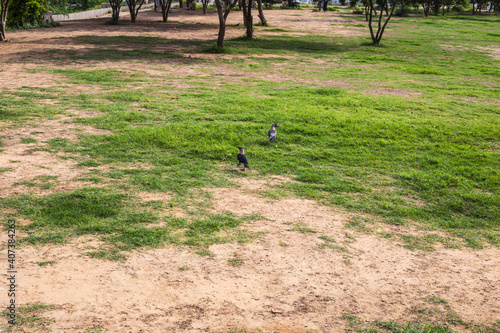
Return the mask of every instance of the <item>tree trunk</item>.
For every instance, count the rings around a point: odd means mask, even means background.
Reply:
[[[120,2],[113,1],[113,4],[110,0],[110,4],[112,8],[112,14],[111,21],[115,23],[117,23],[119,18],[120,10],[121,9]]]
[[[167,22],[169,13],[170,11],[172,0],[159,0],[160,3],[162,8],[162,14],[163,22]]]
[[[145,0],[126,0],[129,10],[131,19],[131,23],[135,23],[138,12],[144,3]]]
[[[382,8],[380,8],[380,13],[378,21],[377,29],[377,33],[374,33],[372,25],[372,14],[374,10],[374,0],[370,0],[369,2],[370,8],[369,23],[369,27],[373,43],[377,45],[379,44],[386,26],[390,19],[398,2],[396,0],[392,8],[383,25],[382,24],[382,19],[384,11],[384,7],[387,5],[388,7],[388,2],[382,2]]]
[[[261,25],[263,26],[267,26],[267,22],[264,15],[262,5],[262,0],[257,0],[258,10],[259,13],[258,16],[259,17],[261,21]]]
[[[182,0],[179,0],[179,8],[182,8],[183,7],[183,3]]]
[[[206,14],[207,13],[207,9],[209,0],[202,0],[203,10],[203,14]]]
[[[0,5],[0,41],[7,41],[5,32],[6,28],[6,22],[7,14],[9,3],[10,0],[1,0]]]
[[[253,36],[253,20],[251,12],[252,8],[252,4],[253,0],[248,0],[248,4],[247,5],[247,0],[241,0],[240,3],[242,7],[244,22],[246,29],[246,34],[247,38],[251,39]]]
[[[219,30],[218,35],[217,46],[222,49],[224,45],[225,27],[226,16],[225,18],[224,15],[222,7],[220,0],[215,0],[215,4],[217,9],[219,21]]]
[[[226,20],[230,12],[237,2],[237,0],[235,0],[232,2],[228,1],[225,11],[223,9],[222,5],[221,0],[214,0],[217,10],[219,21],[219,31],[218,35],[217,46],[222,49],[224,45],[224,40],[226,25]]]
[[[0,42],[2,41],[6,41],[6,37],[5,33],[6,23],[4,19],[3,21],[3,17],[0,23]]]

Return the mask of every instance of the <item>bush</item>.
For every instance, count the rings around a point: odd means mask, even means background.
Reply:
[[[397,9],[394,15],[400,17],[408,17],[409,15],[409,9],[406,7],[401,7]]]
[[[357,7],[356,6],[353,10],[353,13],[356,14],[363,14],[365,13],[363,8]]]
[[[452,9],[452,10],[456,12],[461,13],[464,11],[464,7],[461,5],[454,5]]]
[[[36,28],[42,26],[41,22],[42,16],[48,9],[46,0],[29,0],[25,1],[21,0],[12,0],[9,6],[7,19],[6,23],[7,27],[17,29],[25,29]]]
[[[282,6],[278,8],[282,9],[302,9],[300,3],[298,2],[294,2],[290,5],[292,6]]]
[[[49,10],[53,11],[55,15],[56,14],[66,14],[83,11],[91,9],[95,9],[100,8],[101,2],[105,2],[107,1],[95,0],[48,0],[48,4]]]

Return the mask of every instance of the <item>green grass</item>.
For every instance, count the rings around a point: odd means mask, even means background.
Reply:
[[[354,332],[361,333],[367,332],[380,333],[454,333],[455,331],[444,325],[434,324],[414,324],[412,323],[402,324],[392,321],[384,321],[376,320],[372,322],[366,322],[352,315],[344,315],[343,318],[348,320],[349,325]]]
[[[311,233],[315,233],[318,232],[313,229],[308,227],[302,223],[296,223],[292,229],[292,230],[300,232],[306,234]]]
[[[35,177],[30,181],[15,182],[14,185],[23,185],[29,187],[38,187],[42,189],[53,189],[55,186],[55,184],[49,181],[55,180],[59,177],[57,176],[52,176],[46,175],[44,176],[37,176]]]
[[[191,229],[199,221],[211,221],[214,216],[196,216],[183,227],[188,234],[162,227],[145,228],[139,222],[130,232],[119,222],[116,229],[104,227],[96,220],[122,221],[138,206],[120,193],[132,191],[167,192],[175,204],[198,196],[198,202],[210,202],[210,198],[199,197],[201,188],[231,186],[233,178],[247,176],[235,168],[237,146],[245,146],[251,169],[261,176],[282,175],[294,179],[267,194],[277,199],[290,194],[374,216],[379,221],[394,225],[445,231],[471,248],[500,245],[500,121],[498,103],[500,91],[500,69],[490,50],[499,37],[493,32],[500,19],[491,15],[476,16],[463,16],[393,18],[380,46],[371,46],[368,34],[357,37],[323,36],[313,32],[299,36],[257,34],[253,40],[237,38],[226,41],[225,54],[249,55],[249,59],[224,57],[208,60],[196,57],[214,43],[138,36],[81,36],[76,40],[93,52],[76,54],[52,52],[43,55],[50,61],[79,61],[88,67],[42,70],[60,76],[63,82],[94,87],[95,92],[76,95],[69,92],[27,88],[7,90],[0,96],[0,121],[19,121],[55,115],[68,109],[99,112],[99,116],[79,119],[79,123],[113,131],[114,135],[84,135],[77,143],[62,139],[49,140],[46,151],[89,156],[77,166],[84,168],[145,163],[149,168],[118,168],[85,179],[101,184],[108,175],[114,181],[98,193],[90,189],[38,198],[22,197],[1,200],[3,206],[23,200],[33,205],[18,209],[38,225],[26,240],[39,241],[62,241],[71,235],[78,235],[88,229],[123,247],[187,242],[198,246],[220,241],[222,236]],[[116,213],[100,218],[86,211],[87,220],[75,219],[66,227],[52,230],[46,226],[58,220],[42,209],[43,204],[75,200],[75,195],[98,196],[111,201]],[[94,69],[91,65],[104,59],[114,61],[138,60],[152,66],[160,62],[176,64],[181,74],[188,67],[194,74],[178,77],[167,71],[164,75],[149,75],[139,69]],[[446,237],[429,236],[417,237],[402,235],[397,238],[410,249],[431,249],[438,243],[454,248],[457,242]],[[244,78],[229,81],[217,74],[222,65],[233,71],[248,73]],[[266,133],[271,123],[279,123],[277,144],[268,144]],[[349,221],[348,227],[374,231],[369,222]],[[56,107],[39,104],[38,99],[58,100]],[[158,220],[159,213],[143,212],[146,220]],[[84,207],[73,207],[63,210],[70,216]],[[360,21],[355,26],[366,25],[362,15],[349,18]],[[345,83],[344,88],[328,86],[331,81]],[[121,45],[130,45],[130,51],[114,50]],[[183,53],[194,55],[186,62]],[[267,73],[277,78],[271,82]],[[181,52],[173,46],[185,48]]]
[[[320,250],[325,249],[330,249],[337,252],[349,252],[348,249],[343,246],[336,244],[336,241],[331,237],[326,235],[322,235],[318,237],[325,242],[316,246],[316,249]]]
[[[41,267],[44,267],[50,265],[55,265],[53,264],[57,263],[57,261],[44,261],[40,262],[37,262],[35,263]]]
[[[174,244],[203,249],[213,244],[231,242],[245,243],[259,236],[240,228],[248,218],[238,218],[230,214],[205,215],[201,218],[186,219],[167,216],[161,219],[165,225],[156,225],[160,220],[156,211],[143,208],[132,196],[102,188],[84,188],[73,192],[59,193],[39,197],[28,195],[3,199],[0,207],[14,209],[21,215],[31,220],[31,224],[20,227],[26,236],[19,239],[20,242],[34,245],[66,242],[75,237],[87,235],[97,237],[106,243],[101,248],[86,252],[89,257],[119,261],[126,259],[125,251],[143,247],[152,248]]]
[[[241,266],[244,262],[244,260],[243,259],[238,257],[239,256],[234,255],[234,257],[229,259],[228,260],[228,264],[234,267],[237,267]]]
[[[21,138],[21,143],[26,144],[32,143],[36,143],[39,141],[33,138],[23,138],[22,140]]]
[[[55,320],[47,318],[43,315],[46,312],[58,309],[58,307],[38,302],[34,303],[27,303],[23,305],[18,305],[16,308],[16,318],[15,325],[8,324],[3,328],[8,332],[20,331],[39,332],[51,332],[49,327]],[[3,310],[1,315],[9,320],[9,310]]]
[[[465,321],[456,313],[452,309],[448,301],[437,296],[429,295],[423,299],[428,303],[424,306],[419,308],[414,307],[408,315],[413,319],[407,322],[403,323],[391,320],[386,321],[377,319],[373,320],[364,320],[351,314],[343,314],[342,319],[346,320],[353,332],[364,333],[364,332],[383,333],[455,333],[462,332],[487,333],[495,333],[500,332],[500,320],[489,324],[480,324],[470,321]]]

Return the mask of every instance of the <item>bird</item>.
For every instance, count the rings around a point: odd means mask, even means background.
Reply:
[[[271,142],[275,142],[276,140],[276,135],[277,133],[275,128],[279,126],[276,124],[272,124],[270,130],[268,132],[269,141]]]
[[[237,158],[239,162],[238,166],[240,166],[243,162],[244,167],[243,170],[245,170],[245,168],[249,168],[248,160],[244,152],[244,148],[242,147],[238,147],[239,151],[240,151],[238,155],[237,154]]]

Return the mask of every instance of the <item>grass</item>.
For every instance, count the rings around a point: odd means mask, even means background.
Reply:
[[[424,306],[419,308],[414,308],[409,315],[413,319],[407,322],[403,323],[390,320],[385,321],[377,319],[373,320],[364,320],[351,314],[345,314],[341,317],[347,321],[353,332],[394,333],[456,333],[465,331],[479,333],[493,333],[500,332],[500,320],[487,325],[464,320],[457,314],[452,309],[448,301],[437,296],[429,295],[423,299],[428,303]]]
[[[291,36],[276,28],[266,30],[284,34],[258,35],[252,41],[239,38],[226,41],[225,53],[252,57],[203,60],[196,57],[213,43],[169,40],[165,38],[133,36],[81,36],[82,53],[49,52],[43,56],[52,61],[80,61],[88,66],[69,69],[40,69],[68,83],[93,87],[95,92],[76,95],[69,92],[27,88],[5,90],[0,97],[0,121],[15,121],[53,116],[68,109],[97,112],[100,116],[78,119],[79,123],[113,131],[114,135],[84,135],[78,143],[56,138],[48,142],[48,151],[89,156],[77,166],[84,168],[109,165],[142,163],[150,167],[114,169],[107,174],[115,181],[108,185],[100,174],[83,178],[106,187],[40,197],[2,198],[0,204],[15,209],[33,221],[26,242],[63,241],[69,237],[88,233],[98,235],[109,243],[116,242],[120,249],[173,243],[204,247],[228,239],[218,234],[241,225],[240,219],[226,215],[165,220],[166,226],[145,227],[144,223],[159,221],[160,207],[133,213],[138,204],[121,192],[141,191],[170,193],[175,203],[197,197],[201,188],[230,186],[233,178],[246,176],[235,168],[237,146],[245,146],[251,169],[261,176],[282,175],[295,181],[280,185],[280,192],[268,193],[276,198],[289,193],[352,211],[366,213],[387,224],[446,232],[472,248],[500,245],[500,170],[499,165],[500,133],[498,104],[500,69],[493,60],[491,48],[498,36],[492,32],[499,19],[490,15],[478,17],[421,17],[393,18],[381,46],[370,45],[368,34],[350,38],[320,35],[314,33]],[[118,61],[133,59],[150,64],[173,63],[183,69],[203,64],[213,68],[193,69],[194,75],[149,75],[138,69],[96,69],[91,66],[103,60]],[[421,238],[403,235],[398,238],[410,249],[429,249],[439,243],[453,247],[455,243],[448,238],[432,236]],[[220,65],[249,74],[230,82],[216,75]],[[91,209],[67,204],[76,201],[109,200],[112,207]],[[63,213],[71,217],[66,225],[57,225],[59,214],[42,207],[48,204],[64,205]],[[270,123],[279,123],[277,144],[269,145],[266,134]],[[368,230],[373,227],[363,221],[349,221],[349,227]],[[213,223],[224,227],[209,233],[201,225]],[[354,26],[366,25],[361,15],[352,17]],[[26,186],[50,186],[49,182],[36,180]],[[39,99],[54,99],[58,104],[46,106]],[[344,88],[329,86],[331,81],[345,83]],[[130,230],[123,224],[128,218],[132,219]],[[114,49],[121,45],[130,45],[126,51]],[[198,202],[209,202],[210,198],[198,197]],[[318,58],[327,64],[318,67]],[[309,234],[314,230],[296,229]],[[184,54],[194,55],[188,62]],[[278,58],[261,57],[269,53]],[[171,45],[183,47],[182,53]],[[271,82],[267,74],[278,78]]]
[[[47,318],[42,315],[46,312],[51,311],[58,308],[55,306],[46,304],[39,302],[27,303],[16,307],[16,320],[14,325],[9,324],[3,328],[8,332],[22,331],[26,330],[32,332],[51,332],[49,327],[54,320]],[[9,310],[3,310],[1,314],[4,318],[9,318]]]
[[[318,232],[313,229],[308,227],[302,223],[296,223],[293,228],[292,230],[300,232],[306,234],[311,233],[315,233]]]
[[[35,245],[66,242],[75,237],[88,235],[97,237],[104,242],[104,246],[84,253],[93,258],[121,261],[126,259],[125,251],[144,247],[153,248],[173,244],[193,247],[204,251],[212,244],[231,242],[247,242],[258,236],[239,227],[246,221],[229,214],[206,215],[202,218],[185,219],[167,216],[161,219],[165,225],[156,225],[160,219],[155,211],[143,208],[132,196],[102,188],[84,188],[73,192],[59,193],[39,197],[27,195],[5,199],[1,202],[4,208],[17,209],[17,213],[33,221],[29,225],[20,227],[27,234],[18,242]]]
[[[16,185],[23,185],[29,187],[38,187],[42,189],[53,189],[56,185],[50,181],[55,180],[59,177],[57,176],[52,176],[46,175],[44,176],[38,176],[34,177],[31,181],[27,181],[17,182],[13,184]]]
[[[348,249],[343,246],[336,244],[336,241],[331,237],[326,235],[322,235],[318,237],[325,242],[317,246],[315,248],[319,250],[326,249],[326,248],[331,249],[336,252],[349,252]]]
[[[56,261],[44,261],[40,262],[36,262],[37,265],[41,267],[45,267],[49,265],[53,265],[58,262]]]
[[[228,259],[228,264],[234,267],[238,267],[242,265],[244,262],[244,260],[236,255],[233,256],[235,257]]]

